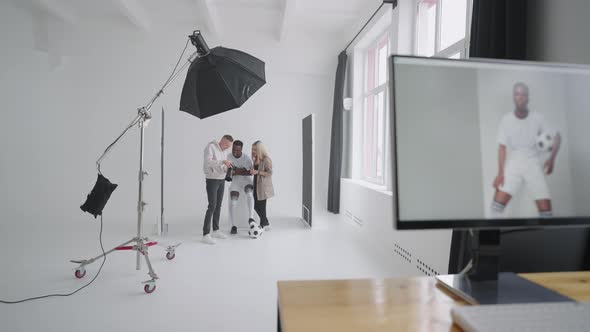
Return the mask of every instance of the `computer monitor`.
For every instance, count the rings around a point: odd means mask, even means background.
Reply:
[[[391,116],[395,211],[395,228],[400,229],[485,229],[582,226],[590,224],[590,66],[543,63],[539,62],[472,59],[467,60],[393,56],[390,60],[392,109]],[[479,256],[475,272],[471,274],[470,288],[477,279],[487,281],[506,278],[515,283],[514,276],[497,274],[497,258],[492,260]],[[498,231],[481,235],[493,238],[489,247],[486,242],[477,249],[492,253],[498,249],[494,238],[499,238]],[[499,300],[497,293],[493,299],[468,299],[479,303],[518,302],[523,300]]]

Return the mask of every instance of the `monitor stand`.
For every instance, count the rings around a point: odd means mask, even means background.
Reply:
[[[500,230],[484,230],[475,235],[478,239],[474,249],[474,265],[472,270],[466,274],[442,275],[437,277],[438,284],[471,304],[496,304],[573,301],[569,298],[530,281],[510,272],[499,272]]]

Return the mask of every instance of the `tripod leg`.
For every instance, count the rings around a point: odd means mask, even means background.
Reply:
[[[116,250],[120,247],[122,247],[130,243],[135,241],[135,239],[132,239],[106,252],[105,253],[90,259],[86,260],[70,260],[70,262],[74,263],[81,264],[80,267],[91,264],[92,263],[98,259],[111,253]]]
[[[143,285],[144,283],[144,291],[149,294],[153,292],[156,288],[156,281],[159,279],[153,268],[149,259],[148,249],[149,247],[142,243],[140,248],[137,253],[141,253],[145,258],[149,271],[148,273],[151,278],[152,279],[142,282]]]
[[[152,279],[156,280],[158,277],[153,268],[150,261],[148,252],[146,246],[145,252],[143,253],[146,263],[148,267],[149,272],[148,273]]]

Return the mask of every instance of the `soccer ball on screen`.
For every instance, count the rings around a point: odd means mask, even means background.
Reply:
[[[551,133],[544,131],[543,131],[537,136],[536,141],[536,147],[539,151],[544,152],[550,152],[552,151],[554,147],[555,135]]]
[[[249,230],[248,233],[250,236],[250,237],[255,239],[262,235],[263,230],[255,222],[251,222],[249,226]]]

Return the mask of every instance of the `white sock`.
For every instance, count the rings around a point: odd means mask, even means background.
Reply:
[[[545,211],[539,211],[540,218],[544,219],[547,218],[551,218],[553,217],[552,210],[549,210]]]
[[[236,225],[234,215],[235,217],[237,207],[238,205],[238,199],[231,198],[229,204],[229,215],[230,221],[232,225],[233,226],[237,227]]]
[[[251,192],[249,192],[245,194],[246,196],[247,203],[249,215],[249,219],[253,219],[254,217],[254,205],[255,205],[253,193]]]
[[[254,187],[251,185],[247,185],[245,188],[245,193],[249,216],[249,220],[253,220],[254,218],[254,211],[255,201],[254,197],[253,192]]]
[[[495,201],[493,201],[490,210],[490,214],[491,218],[502,218],[504,215],[504,211],[506,207],[505,205]]]

